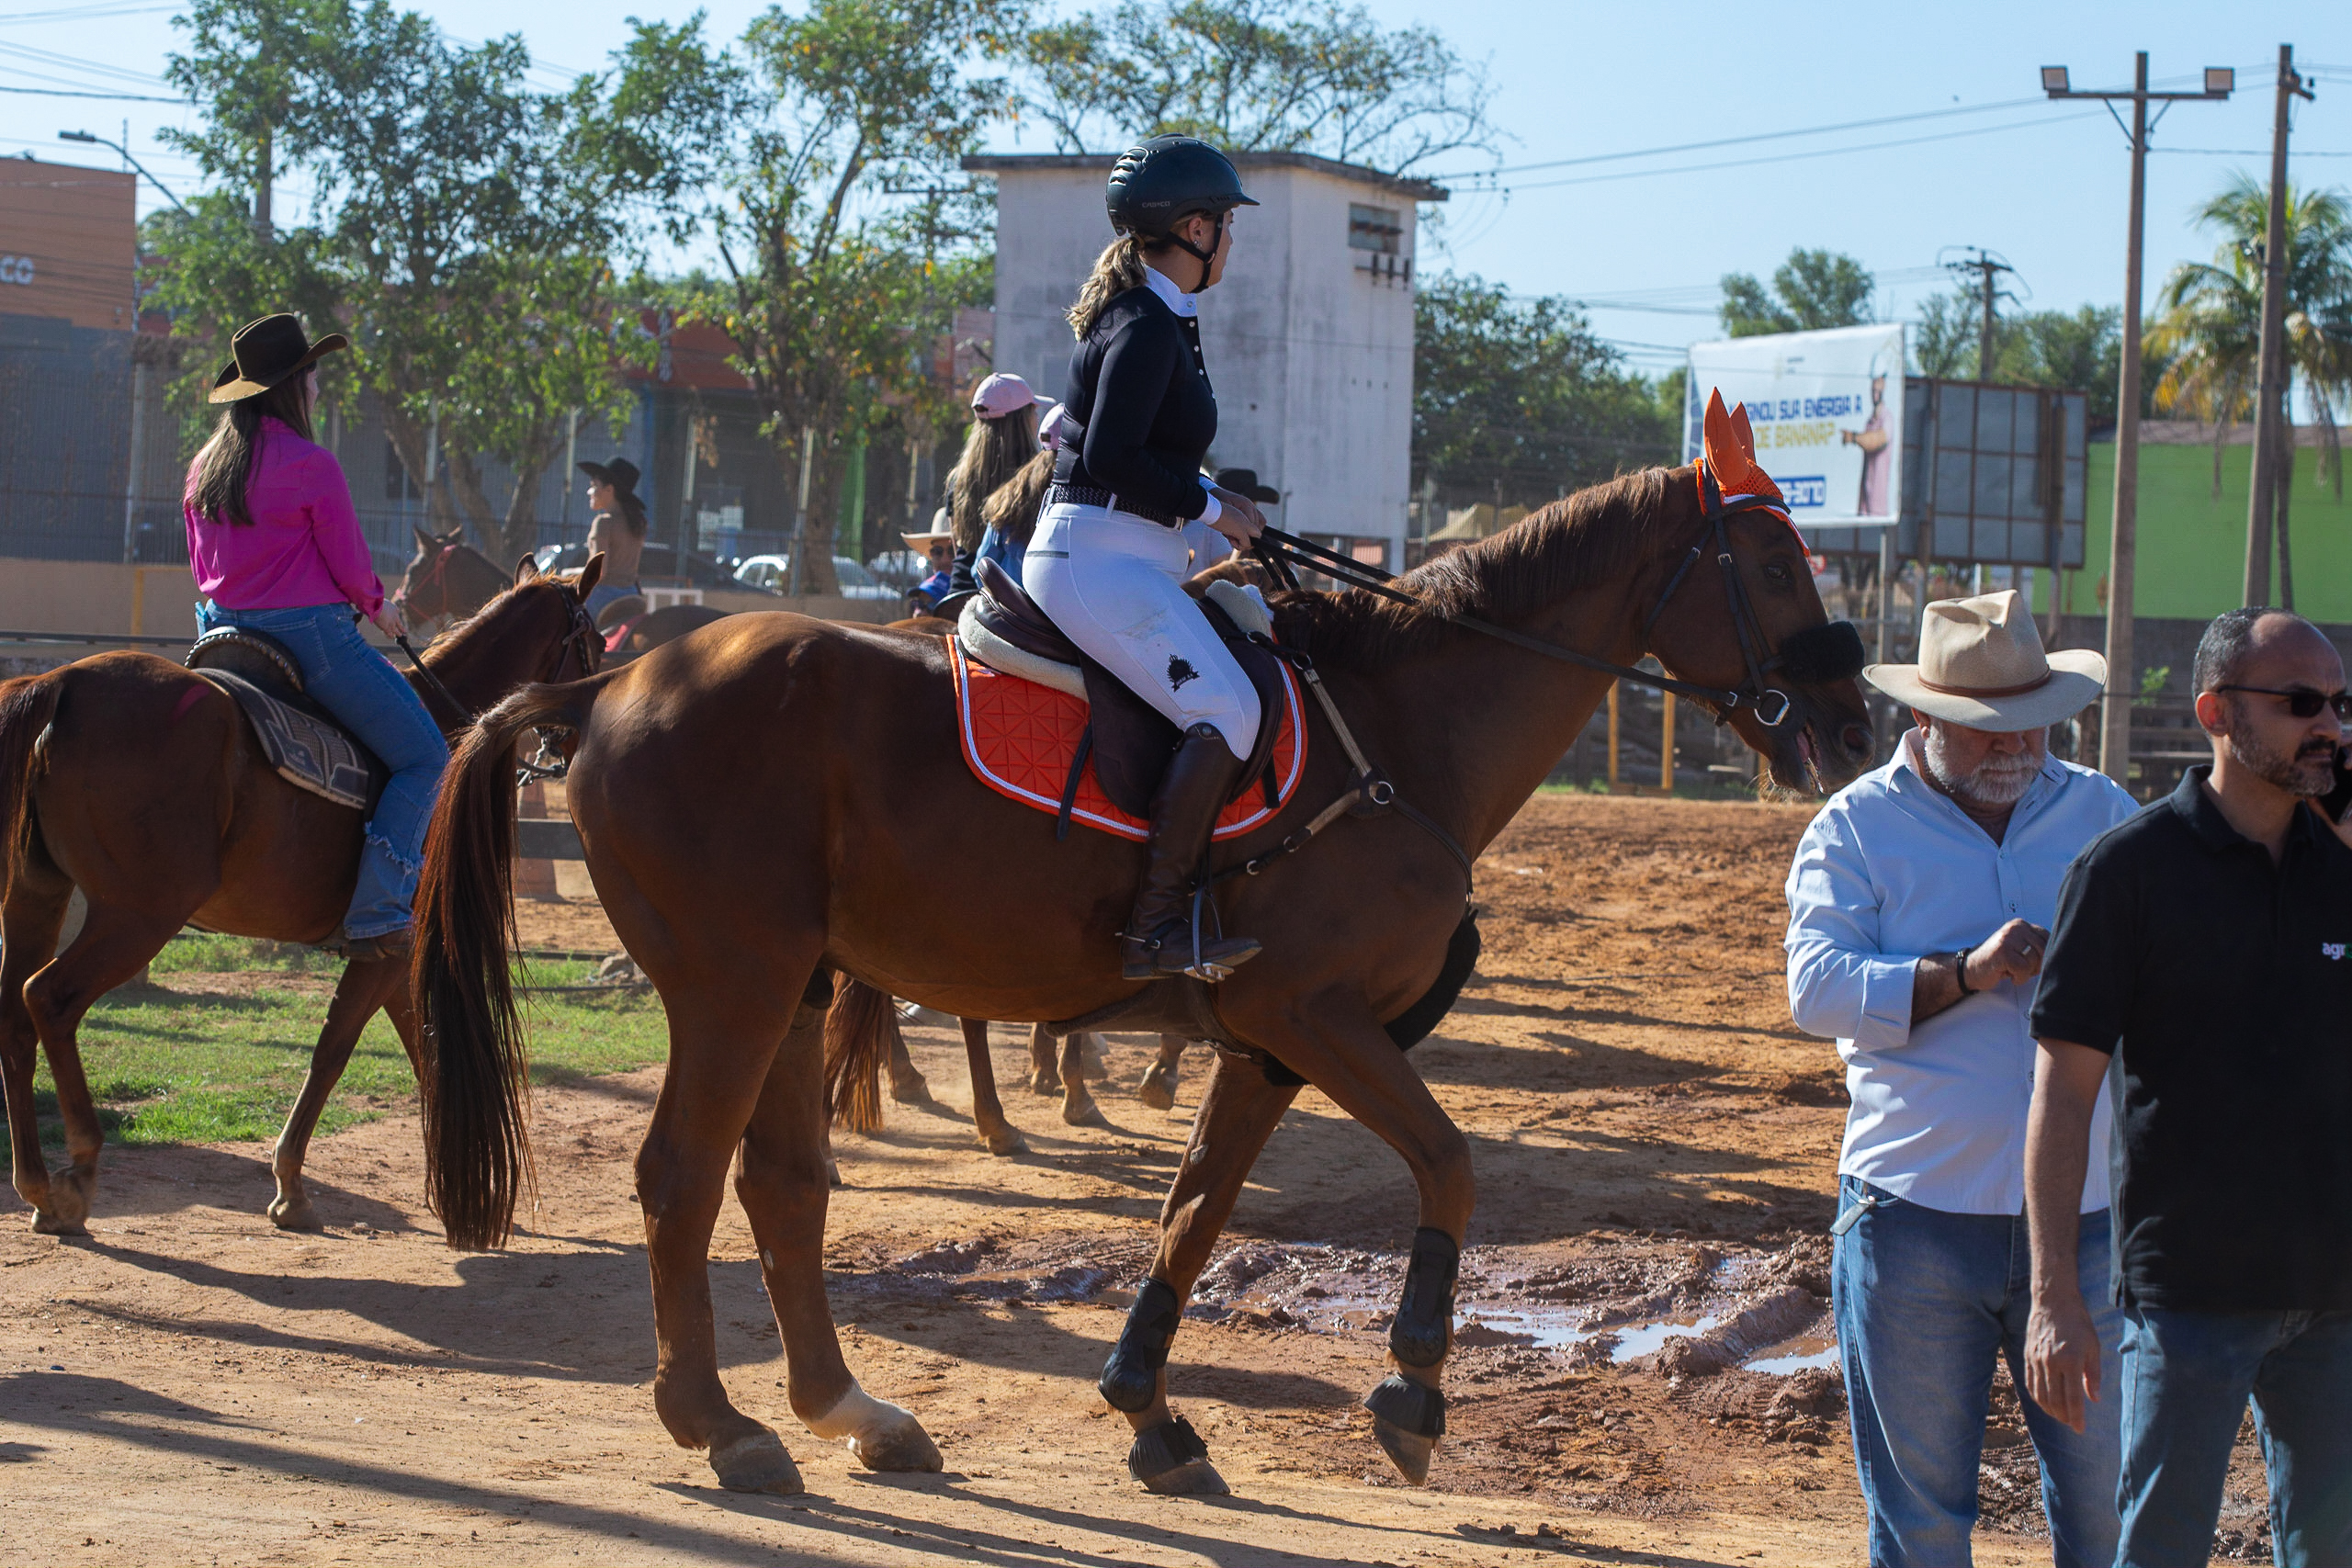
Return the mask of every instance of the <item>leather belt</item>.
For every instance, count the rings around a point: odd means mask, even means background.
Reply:
[[[1056,482],[1049,485],[1044,499],[1044,505],[1069,504],[1091,506],[1121,513],[1170,528],[1180,528],[1191,520],[1163,511],[1132,503],[1124,503],[1118,494],[1101,488]]]

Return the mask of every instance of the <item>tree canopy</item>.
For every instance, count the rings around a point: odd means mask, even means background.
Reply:
[[[1875,320],[1870,300],[1876,283],[1871,273],[1854,258],[1826,249],[1796,249],[1775,272],[1770,290],[1750,274],[1725,274],[1721,281],[1723,298],[1718,313],[1726,335],[1736,337],[1868,324]]]
[[[1539,504],[1627,468],[1676,460],[1679,410],[1663,405],[1647,381],[1625,369],[1615,350],[1594,336],[1584,315],[1562,299],[1519,299],[1475,276],[1444,275],[1425,280],[1417,298],[1413,478],[1417,489],[1430,480],[1452,499],[1496,499],[1506,504]]]

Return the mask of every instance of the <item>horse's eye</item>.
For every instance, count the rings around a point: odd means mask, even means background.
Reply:
[[[1766,562],[1763,567],[1763,570],[1768,579],[1776,583],[1785,585],[1792,581],[1792,574],[1786,566],[1778,562]]]

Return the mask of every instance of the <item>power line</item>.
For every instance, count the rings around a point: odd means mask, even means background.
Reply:
[[[0,42],[0,52],[17,56],[42,64],[95,72],[102,75],[145,84],[161,84],[164,79],[154,74],[129,70],[98,62],[24,45]]]
[[[1503,194],[1699,172],[1707,172],[1814,159],[1924,144],[2022,129],[2035,129],[2071,120],[2100,118],[2104,110],[1971,129],[1922,137],[1899,139],[1870,143],[1699,164],[1581,176],[1498,188]]]
[[[1664,155],[1770,141],[1834,133],[1847,130],[2026,107],[2041,101],[2037,98],[2024,98],[1978,106],[1948,108],[1814,127],[1514,165],[1453,175],[1441,175],[1427,176],[1437,181],[1471,181],[1496,177],[1503,175]]]
[[[54,88],[40,88],[0,85],[0,93],[116,101],[132,101],[170,104],[192,107],[193,100],[144,95]]]

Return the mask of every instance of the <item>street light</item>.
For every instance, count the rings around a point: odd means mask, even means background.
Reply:
[[[84,130],[73,131],[62,130],[58,133],[60,141],[104,146],[118,152],[140,175],[144,176],[176,209],[185,214],[188,211],[175,196],[139,163],[124,145]]]

